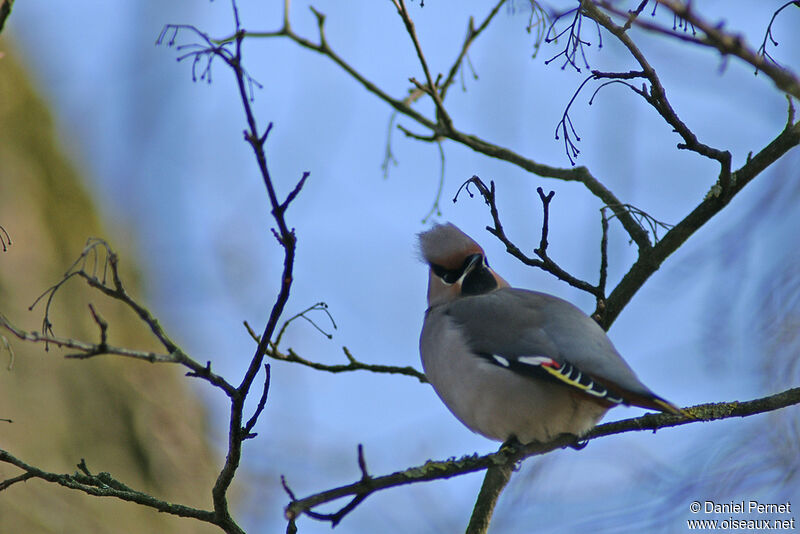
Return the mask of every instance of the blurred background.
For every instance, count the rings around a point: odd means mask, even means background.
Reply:
[[[17,2],[0,39],[0,222],[14,242],[0,257],[1,311],[19,325],[37,330],[43,310],[26,307],[64,272],[91,234],[107,238],[120,252],[135,291],[187,352],[237,384],[256,347],[241,322],[262,330],[278,289],[283,254],[271,233],[268,201],[251,152],[241,136],[246,125],[231,74],[219,63],[212,70],[213,83],[192,82],[191,61],[176,62],[177,50],[154,44],[165,23],[192,24],[218,38],[234,31],[230,4],[225,1]],[[314,316],[331,340],[302,320],[290,325],[283,345],[316,362],[344,363],[343,345],[362,362],[420,367],[417,343],[425,308],[426,268],[417,258],[415,236],[433,221],[452,221],[484,245],[493,267],[513,285],[550,292],[592,312],[595,299],[509,256],[484,227],[492,221],[482,200],[463,195],[451,202],[459,186],[474,174],[497,183],[498,207],[509,237],[529,254],[538,244],[542,213],[536,186],[552,191],[549,255],[570,273],[595,282],[598,274],[601,203],[579,184],[542,179],[448,141],[439,146],[415,141],[390,127],[391,110],[328,59],[284,39],[246,41],[245,66],[262,85],[253,101],[261,127],[274,123],[267,145],[269,169],[282,197],[307,170],[311,178],[286,215],[298,238],[295,280],[285,318],[324,300],[336,323]],[[644,383],[678,405],[749,399],[781,391],[800,382],[800,250],[800,153],[796,148],[771,167],[664,264],[618,318],[608,334]],[[56,472],[71,472],[79,460],[169,500],[210,507],[210,487],[225,453],[228,405],[222,393],[165,366],[101,359],[79,363],[13,341],[17,354],[13,367],[0,369],[0,419],[0,447]],[[800,497],[800,411],[795,407],[766,415],[600,439],[581,451],[561,451],[526,461],[501,498],[492,532],[655,531],[684,530],[691,500],[783,502]],[[240,525],[254,533],[284,530],[282,474],[299,497],[358,480],[356,449],[362,443],[371,473],[385,474],[436,459],[494,451],[498,445],[468,431],[445,409],[430,387],[407,377],[354,373],[335,375],[274,361],[269,402],[245,450],[234,493]],[[527,2],[509,2],[470,50],[469,62],[445,102],[456,127],[552,166],[571,164],[554,129],[584,76],[554,60],[564,43],[536,48]],[[570,110],[580,138],[578,165],[585,165],[620,199],[674,225],[698,204],[716,180],[718,169],[711,161],[675,148],[680,139],[646,103],[622,85],[611,85],[587,105],[594,87],[585,88]],[[733,59],[634,29],[631,33],[661,77],[673,107],[703,143],[732,152],[734,169],[774,138],[786,123],[787,101],[767,78]],[[198,522],[164,519],[156,513],[27,482],[0,495],[0,532],[206,532]],[[414,48],[391,2],[318,2],[331,48],[394,98],[406,96],[412,76],[423,79]],[[345,532],[463,532],[483,477],[479,474],[380,492],[367,499],[336,528]],[[409,3],[431,71],[446,73],[459,52],[470,14],[481,22],[492,6],[484,2]],[[740,32],[756,48],[780,3],[709,0],[693,4],[707,18]],[[800,67],[800,11],[789,7],[772,26],[779,45],[769,52],[784,65]],[[591,25],[587,58],[592,68],[607,71],[636,69],[628,54],[606,33],[600,44]],[[79,291],[62,305],[56,334],[92,339],[96,332]],[[281,26],[283,2],[241,1],[240,16],[245,30],[276,30]],[[609,288],[613,288],[637,256],[620,227],[612,220],[609,247]],[[134,317],[109,310],[112,336],[146,347]],[[316,20],[305,2],[293,2],[290,16],[296,33],[317,42]],[[302,518],[297,525],[303,533],[330,531],[330,525]],[[637,416],[641,410],[612,410],[606,421]],[[441,182],[440,213],[428,218]],[[69,401],[73,392],[95,394],[89,401]],[[400,117],[395,122],[425,135],[411,120]],[[421,100],[416,108],[432,117],[432,105]],[[0,480],[18,473],[0,464]],[[190,33],[180,33],[176,42],[194,42]],[[383,172],[388,145],[394,158]],[[670,25],[665,9],[656,20]]]

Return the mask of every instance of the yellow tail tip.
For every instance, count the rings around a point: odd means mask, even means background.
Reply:
[[[664,412],[682,416],[688,419],[696,419],[691,413],[686,410],[680,408],[667,401],[657,398],[653,400]]]

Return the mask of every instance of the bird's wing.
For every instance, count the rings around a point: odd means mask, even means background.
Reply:
[[[518,374],[557,381],[610,404],[630,404],[658,410],[679,413],[677,408],[654,393],[642,383],[620,355],[599,325],[572,304],[551,295],[518,289],[506,288],[486,294],[459,299],[448,304],[445,312],[462,330],[474,354]]]

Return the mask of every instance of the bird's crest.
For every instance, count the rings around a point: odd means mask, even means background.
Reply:
[[[475,253],[484,254],[482,248],[471,238],[451,223],[434,225],[430,230],[420,233],[419,238],[421,256],[426,263],[440,266],[446,269],[454,269],[460,267],[467,257]]]

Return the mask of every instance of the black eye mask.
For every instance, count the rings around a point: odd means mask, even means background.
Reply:
[[[449,270],[439,265],[431,264],[431,267],[435,275],[441,279],[447,284],[452,284],[456,282],[462,275],[464,270],[464,266],[454,270]]]
[[[469,265],[476,261],[476,256],[480,258],[480,265],[472,269],[467,275],[462,282],[462,295],[475,295],[485,293],[494,289],[497,287],[497,283],[488,268],[488,264],[483,256],[479,254],[474,254],[467,257],[459,268],[455,269],[447,269],[439,265],[430,264],[434,274],[447,284],[452,284],[458,281],[463,275]]]
[[[431,268],[436,276],[443,280],[446,284],[453,284],[461,278],[469,264],[473,261],[475,256],[479,256],[478,254],[474,254],[467,257],[459,268],[455,269],[448,269],[436,264],[431,264]]]

